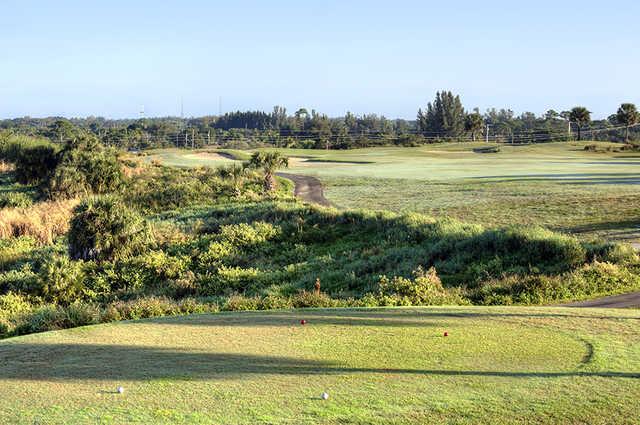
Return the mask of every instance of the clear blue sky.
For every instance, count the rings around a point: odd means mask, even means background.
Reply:
[[[466,108],[510,107],[518,113],[527,110],[540,113],[551,107],[559,111],[583,103],[598,117],[610,115],[622,101],[640,102],[640,3],[635,0],[606,1],[428,1],[412,0],[326,1],[242,0],[227,1],[165,0],[54,1],[4,0],[0,8],[0,117],[63,115],[78,116],[137,117],[142,104],[148,116],[180,115],[180,98],[184,99],[185,116],[194,116],[218,113],[218,98],[222,97],[222,110],[269,109],[277,103],[292,111],[303,105],[336,116],[348,111],[381,113],[389,117],[414,118],[417,108],[426,104],[440,88],[460,93]]]

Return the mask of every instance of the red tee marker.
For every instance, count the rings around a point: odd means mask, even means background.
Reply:
[[[300,322],[301,325],[304,325],[308,322],[304,319],[302,319]]]
[[[449,336],[448,332],[445,331],[443,335],[445,337]]]

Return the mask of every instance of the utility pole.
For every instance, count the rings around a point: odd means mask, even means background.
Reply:
[[[195,147],[194,142],[195,144],[195,129],[192,129],[192,149],[196,148]]]
[[[489,130],[490,126],[488,123],[486,126],[486,143],[489,143]]]

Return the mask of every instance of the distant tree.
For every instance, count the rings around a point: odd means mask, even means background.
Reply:
[[[476,140],[477,134],[481,132],[484,126],[484,121],[482,115],[478,112],[474,112],[466,115],[465,126],[465,130],[471,133],[473,142],[477,141]]]
[[[581,131],[583,127],[591,122],[591,112],[586,109],[586,108],[581,106],[577,106],[572,109],[569,113],[569,120],[577,125],[578,133],[578,140],[581,140]]]
[[[625,125],[625,142],[628,142],[629,138],[629,127],[636,124],[640,121],[640,114],[637,109],[635,104],[629,103],[623,103],[617,111],[616,116],[616,121],[621,124]]]
[[[426,113],[421,110],[418,111],[417,122],[418,128],[423,132],[435,135],[449,137],[457,137],[463,134],[465,127],[465,112],[461,102],[459,96],[454,96],[450,91],[436,92],[436,97],[433,103],[428,103]]]
[[[49,126],[47,134],[52,140],[61,143],[65,141],[73,139],[77,134],[78,130],[72,123],[67,120],[63,119],[59,119]]]
[[[272,114],[271,113],[273,126],[276,130],[285,127],[287,119],[287,112],[285,107],[279,106],[274,106]]]
[[[299,108],[294,114],[294,121],[296,129],[302,131],[306,129],[308,121],[309,121],[310,117],[309,113],[306,108]]]
[[[250,168],[262,170],[264,177],[264,189],[267,193],[275,191],[277,184],[275,177],[275,172],[280,168],[288,168],[288,158],[282,155],[278,152],[256,152],[252,155],[248,165]]]
[[[545,113],[544,118],[547,120],[552,120],[556,119],[560,117],[560,114],[554,110],[552,108]]]

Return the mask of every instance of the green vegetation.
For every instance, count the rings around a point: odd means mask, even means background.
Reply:
[[[15,251],[19,239],[5,247],[5,272],[0,274],[3,293],[19,294],[32,312],[83,302],[96,312],[119,300],[165,297],[175,300],[192,298],[207,309],[260,309],[309,306],[355,306],[453,304],[548,304],[640,289],[637,254],[627,246],[604,243],[586,243],[536,227],[488,229],[451,220],[436,220],[416,214],[402,215],[364,211],[344,212],[287,201],[237,202],[181,209],[150,216],[155,242],[141,231],[141,221],[117,200],[107,197],[86,201],[76,208],[68,238],[68,249],[75,261],[66,257],[62,240],[54,251],[43,254],[32,242]],[[61,323],[73,323],[52,318],[48,324],[41,315],[6,315],[6,334],[18,334],[27,329],[55,329]],[[321,279],[322,293],[308,293],[316,279]]]
[[[482,143],[449,143],[417,148],[383,148],[342,151],[308,150],[279,150],[290,157],[289,166],[292,173],[314,175],[325,185],[324,195],[339,208],[364,208],[399,212],[414,211],[437,217],[447,217],[488,226],[508,226],[516,223],[538,225],[579,236],[584,239],[599,237],[624,241],[640,241],[638,211],[640,207],[640,191],[636,172],[640,162],[635,152],[624,150],[624,145],[598,142],[572,142],[517,146],[502,145],[499,153],[481,154],[472,150],[495,146]],[[149,157],[185,167],[205,164],[206,160],[190,161],[196,153],[173,150],[154,153]],[[584,151],[587,146],[595,146],[598,152]],[[214,167],[218,162],[212,160],[207,162]]]
[[[277,184],[275,176],[275,172],[280,168],[285,168],[289,166],[288,158],[283,156],[277,152],[256,152],[251,157],[248,163],[249,168],[262,170],[263,175],[265,192],[270,193],[275,191]]]
[[[572,141],[574,131],[580,140],[585,133],[589,139],[604,141],[627,142],[640,140],[640,128],[632,117],[635,105],[627,103],[621,105],[618,112],[606,118],[592,121],[588,110],[580,106],[568,111],[558,112],[552,109],[540,115],[528,111],[516,116],[510,108],[491,108],[482,113],[477,108],[464,108],[461,98],[448,90],[436,92],[435,98],[424,111],[419,109],[415,120],[391,119],[375,114],[356,115],[347,111],[344,116],[331,117],[313,109],[301,108],[290,114],[283,106],[275,106],[271,112],[259,111],[236,111],[217,116],[206,116],[187,119],[172,117],[113,120],[100,117],[77,118],[66,120],[55,117],[36,119],[29,117],[0,121],[0,138],[3,129],[11,133],[45,137],[57,144],[85,137],[97,137],[105,145],[136,151],[157,148],[186,148],[221,147],[227,149],[245,149],[267,147],[309,149],[351,149],[368,147],[393,146],[415,147],[446,141],[476,141],[480,136],[493,142],[523,144],[535,142]]]
[[[147,224],[140,215],[131,210],[119,199],[112,196],[105,196],[86,200],[76,207],[70,223],[70,228],[68,236],[69,246],[69,254],[73,259],[94,260],[101,262],[128,258],[135,254],[140,254],[151,242],[151,235]]]
[[[0,344],[0,421],[4,423],[281,423],[318,424],[366,423],[377,424],[451,423],[470,424],[523,423],[554,424],[607,423],[632,424],[639,415],[640,336],[637,331],[637,311],[579,310],[556,308],[461,308],[351,309],[205,314],[104,325],[10,339]],[[330,395],[327,401],[319,397],[324,390]],[[124,394],[116,394],[117,385],[124,387]]]
[[[629,103],[623,103],[618,110],[616,114],[616,122],[625,125],[625,142],[629,142],[629,132],[630,126],[637,125],[640,121],[640,114],[636,108],[635,104]]]
[[[579,106],[573,108],[569,113],[569,120],[577,126],[578,134],[578,141],[582,140],[581,136],[581,132],[584,127],[591,122],[591,113],[585,107]]]
[[[302,204],[291,197],[291,184],[284,180],[277,188],[273,181],[276,168],[290,164],[293,169],[331,176],[349,172],[378,174],[387,185],[386,175],[421,172],[434,178],[426,184],[418,174],[414,183],[393,179],[399,186],[388,185],[402,196],[417,182],[436,188],[456,179],[456,173],[488,172],[487,167],[497,162],[471,150],[487,146],[476,143],[460,151],[460,145],[441,145],[436,149],[396,149],[351,151],[342,155],[325,151],[311,151],[313,156],[288,158],[279,152],[255,151],[245,166],[230,159],[239,153],[207,151],[188,154],[222,167],[171,168],[156,161],[190,161],[178,150],[159,152],[141,158],[117,158],[113,152],[81,137],[59,152],[52,176],[62,169],[76,169],[84,179],[68,179],[68,190],[51,190],[53,178],[34,187],[38,193],[55,199],[36,203],[28,211],[17,207],[3,209],[4,220],[0,225],[5,242],[0,248],[0,292],[28,307],[2,313],[5,336],[69,326],[84,322],[69,318],[81,312],[89,324],[130,316],[113,306],[122,301],[133,302],[162,299],[163,306],[149,316],[178,311],[185,300],[203,311],[297,307],[501,304],[548,304],[640,289],[638,257],[630,247],[593,239],[579,239],[534,225],[524,226],[506,220],[489,226],[448,217],[433,217],[411,212],[376,212],[369,209],[336,210]],[[505,173],[521,168],[523,159],[515,155],[516,147],[494,153]],[[567,153],[567,146],[548,145],[548,151],[533,146],[517,152],[530,152],[533,158]],[[5,169],[6,193],[21,193],[13,168]],[[445,167],[462,157],[474,164],[457,171]],[[577,144],[568,147],[576,157],[594,155]],[[80,200],[55,200],[86,192],[95,194]],[[492,187],[500,187],[502,177],[491,177]],[[321,292],[311,292],[315,281],[321,282]],[[479,217],[487,213],[473,206]],[[457,180],[451,192],[460,192]],[[547,187],[538,188],[548,197]],[[361,202],[373,203],[363,195]],[[540,162],[538,167],[555,167]],[[75,191],[78,181],[84,189]],[[425,200],[437,206],[433,197]]]

